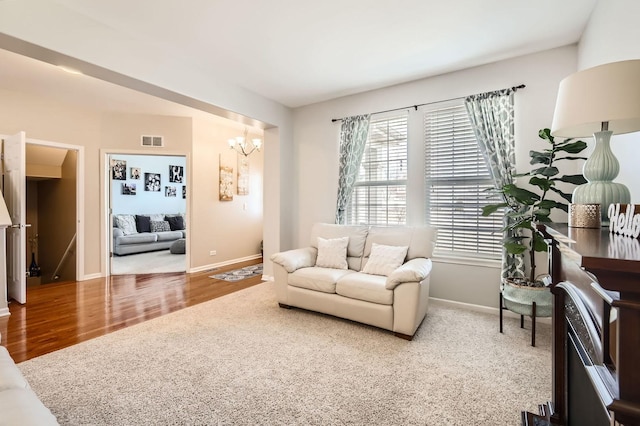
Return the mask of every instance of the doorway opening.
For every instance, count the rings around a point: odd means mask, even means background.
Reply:
[[[77,266],[78,262],[77,249],[78,229],[78,150],[49,144],[43,142],[35,143],[27,138],[25,147],[26,177],[26,223],[31,224],[26,230],[26,255],[27,287],[37,286],[54,282],[75,281],[79,279]]]
[[[106,157],[108,186],[106,185],[108,195],[109,229],[109,250],[108,275],[118,275],[186,272],[188,263],[186,251],[187,243],[187,155],[169,154],[108,153]]]

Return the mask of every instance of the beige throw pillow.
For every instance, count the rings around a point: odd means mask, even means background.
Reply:
[[[316,261],[316,266],[321,267],[339,269],[348,269],[348,264],[346,258],[347,252],[347,248],[349,241],[349,236],[345,237],[332,239],[325,239],[318,236],[318,253]]]
[[[393,271],[403,264],[408,250],[408,246],[390,246],[373,243],[370,256],[363,269],[362,272],[375,275],[389,276]]]

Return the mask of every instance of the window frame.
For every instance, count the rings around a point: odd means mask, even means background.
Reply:
[[[345,211],[346,224],[353,225],[363,224],[381,226],[407,225],[407,190],[409,183],[408,159],[409,145],[409,113],[405,111],[395,111],[390,113],[378,114],[371,118],[364,152],[357,179],[354,185],[350,201]],[[387,179],[370,179],[362,180],[362,175],[372,174],[363,172],[362,168],[372,164],[379,163],[379,159],[368,161],[368,156],[371,145],[372,129],[377,123],[384,122],[388,124],[395,120],[404,121],[403,135],[399,138],[390,138],[388,128],[386,140],[386,155],[385,168],[387,172]],[[389,146],[393,140],[404,141],[404,156],[391,158]],[[370,191],[376,189],[387,189],[385,204],[373,202]],[[390,204],[391,197],[389,189],[400,188],[402,204]],[[402,221],[394,222],[389,220],[393,215],[392,211],[399,208],[402,212]],[[379,220],[371,221],[372,216],[376,216],[374,210],[382,211],[380,209],[384,211],[384,221]],[[404,166],[404,178],[389,178],[401,171]],[[365,202],[357,202],[363,188],[368,192],[363,195]],[[401,163],[401,167],[388,167],[399,159]],[[364,216],[366,221],[357,220]],[[379,206],[372,210],[372,206]]]

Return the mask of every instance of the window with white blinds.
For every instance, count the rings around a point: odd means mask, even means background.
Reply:
[[[501,201],[498,195],[490,195],[485,190],[494,186],[488,168],[478,146],[465,106],[461,103],[426,112],[424,118],[425,154],[426,222],[438,229],[436,253],[465,257],[499,258],[501,254],[502,226],[502,217],[498,213],[486,217],[482,217],[482,207],[487,204]]]
[[[407,113],[397,116],[371,120],[365,149],[350,203],[346,212],[346,220],[348,224],[390,225],[406,224],[407,150]]]

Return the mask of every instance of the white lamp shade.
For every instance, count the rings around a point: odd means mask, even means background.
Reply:
[[[640,60],[628,60],[598,66],[574,73],[561,81],[559,89],[551,130],[553,136],[577,138],[582,137],[588,137],[601,130],[601,122],[609,122],[608,129],[615,134],[623,134],[640,130]]]

